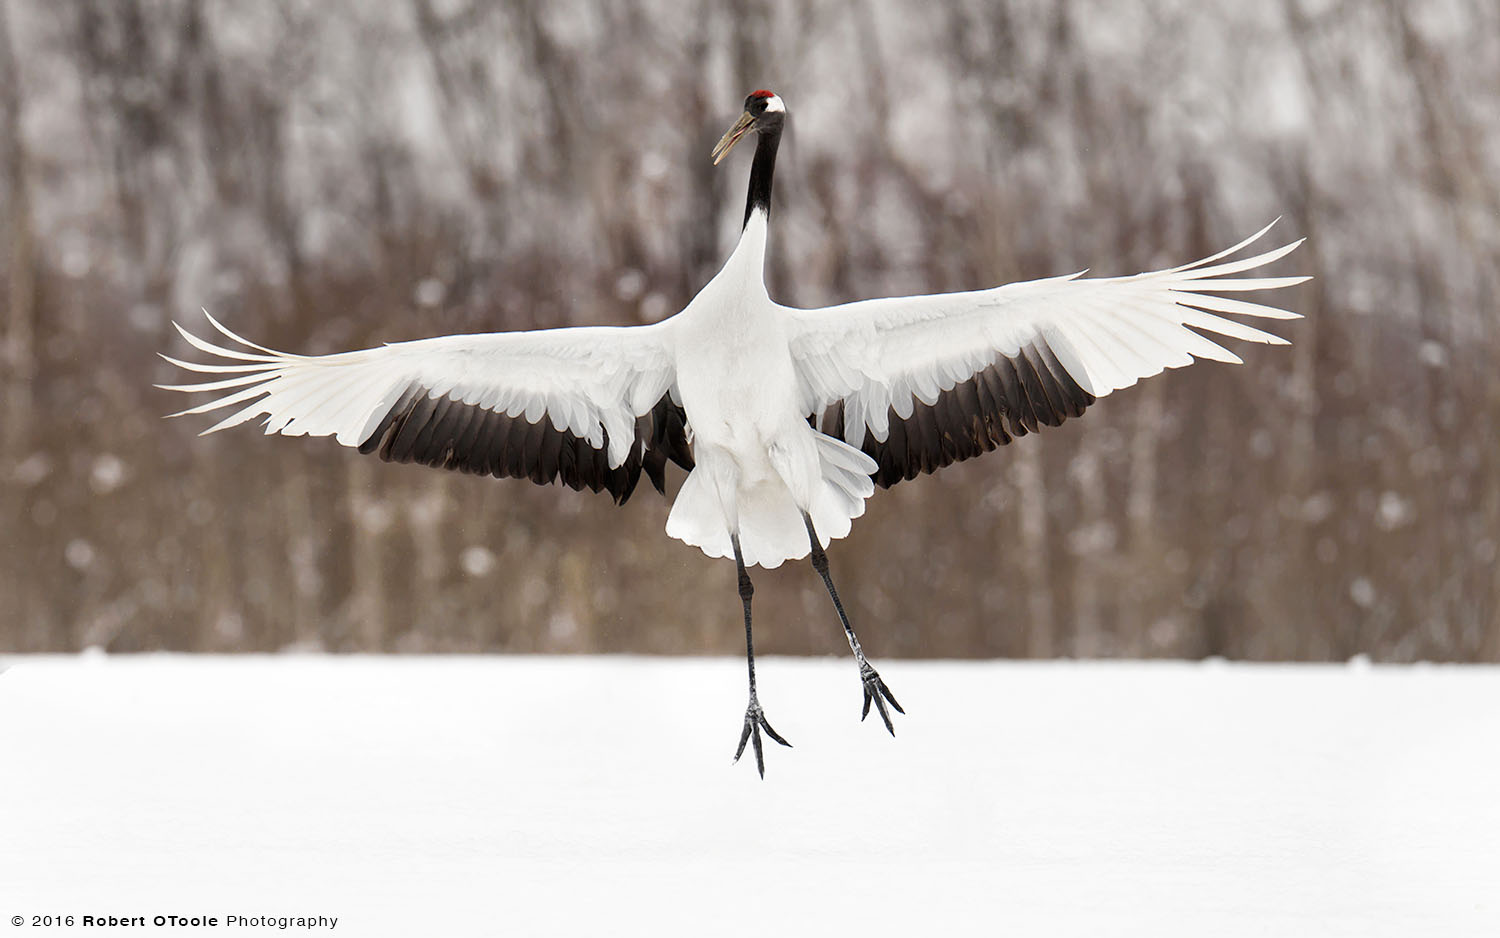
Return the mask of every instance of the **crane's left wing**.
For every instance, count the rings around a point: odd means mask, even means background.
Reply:
[[[659,491],[664,491],[664,467],[668,458],[690,470],[693,464],[681,407],[671,400],[676,371],[667,345],[670,322],[634,327],[594,327],[448,336],[325,356],[302,356],[278,352],[243,339],[209,316],[210,323],[231,342],[217,346],[177,326],[185,341],[220,361],[206,365],[162,356],[185,370],[229,377],[189,385],[162,385],[168,390],[214,393],[213,399],[173,416],[233,408],[209,433],[264,416],[266,434],[334,436],[339,443],[386,459],[499,477],[527,478],[541,485],[558,481],[577,490],[607,491],[621,505],[630,496],[643,469]]]
[[[1260,343],[1287,344],[1284,339],[1216,314],[1227,313],[1274,319],[1299,318],[1295,313],[1214,293],[1277,289],[1303,282],[1307,277],[1243,278],[1232,276],[1270,263],[1293,251],[1300,241],[1247,258],[1217,264],[1263,236],[1270,226],[1235,247],[1182,267],[1125,277],[1084,279],[1078,274],[972,292],[876,299],[821,309],[785,311],[804,410],[821,430],[862,449],[879,464],[873,479],[884,487],[983,453],[1024,434],[1078,416],[1098,398],[1166,369],[1188,365],[1197,357],[1238,363],[1240,358],[1194,330]]]

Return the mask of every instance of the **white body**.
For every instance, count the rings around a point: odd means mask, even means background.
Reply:
[[[815,431],[808,423],[798,389],[785,311],[771,301],[764,286],[762,268],[767,232],[766,215],[754,211],[730,260],[673,321],[678,392],[692,431],[696,467],[684,484],[668,519],[666,533],[717,557],[733,556],[729,532],[738,531],[745,564],[773,567],[811,552],[802,513],[808,512],[823,543],[845,536],[873,490],[874,461],[853,447]]]

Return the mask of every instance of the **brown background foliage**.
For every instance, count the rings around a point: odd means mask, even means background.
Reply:
[[[732,568],[663,537],[667,502],[643,490],[622,510],[601,497],[378,463],[322,440],[263,439],[249,428],[198,440],[202,419],[160,420],[184,402],[151,384],[179,379],[154,353],[189,354],[168,323],[200,324],[203,306],[249,337],[286,350],[318,353],[450,332],[653,321],[680,308],[727,255],[742,209],[744,158],[716,170],[705,155],[750,88],[772,86],[790,102],[793,128],[779,167],[770,270],[773,296],[798,305],[977,287],[1080,269],[1115,275],[1204,256],[1284,214],[1275,238],[1310,238],[1278,271],[1317,277],[1278,301],[1308,316],[1280,327],[1291,349],[1235,346],[1247,363],[1170,372],[1100,403],[1083,419],[882,495],[830,557],[868,648],[878,656],[1225,656],[1256,659],[1500,660],[1497,596],[1500,222],[1500,8],[1490,2],[1114,3],[970,0],[943,4],[513,2],[214,2],[210,0],[0,0],[0,509],[0,649],[520,651],[734,652],[741,646]],[[758,575],[759,646],[767,652],[836,653],[844,641],[813,572],[798,563]]]

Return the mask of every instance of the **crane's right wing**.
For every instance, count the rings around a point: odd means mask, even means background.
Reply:
[[[804,410],[822,430],[860,448],[879,464],[874,480],[883,487],[983,453],[1024,434],[1078,416],[1097,398],[1164,370],[1191,364],[1195,356],[1236,363],[1239,358],[1195,330],[1261,343],[1286,344],[1284,339],[1216,314],[1225,313],[1275,319],[1298,318],[1293,312],[1213,294],[1282,288],[1303,282],[1306,277],[1240,278],[1231,276],[1269,264],[1294,250],[1300,241],[1244,259],[1216,264],[1264,235],[1269,226],[1239,245],[1189,265],[1126,277],[1082,279],[1080,274],[1019,283],[973,292],[875,299],[822,309],[786,310],[790,342]]]
[[[229,376],[197,384],[160,386],[168,390],[215,393],[213,399],[172,416],[235,408],[206,434],[264,416],[266,434],[334,436],[339,443],[388,460],[547,483],[557,480],[575,489],[606,490],[621,505],[631,495],[643,468],[659,491],[664,491],[664,467],[668,458],[691,470],[693,463],[682,410],[670,397],[676,371],[667,347],[669,322],[633,327],[595,327],[449,336],[324,356],[283,354],[243,339],[209,316],[209,322],[235,345],[214,345],[177,326],[186,341],[221,362],[207,365],[162,356],[184,370]]]

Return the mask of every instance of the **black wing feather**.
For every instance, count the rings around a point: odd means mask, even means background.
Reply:
[[[878,441],[867,431],[862,448],[879,466],[872,476],[877,485],[885,488],[990,451],[1043,426],[1057,426],[1067,419],[1079,417],[1096,399],[1071,377],[1044,341],[1024,347],[1013,356],[998,356],[994,362],[968,379],[943,392],[932,405],[914,401],[911,415],[903,419],[892,409],[887,412],[889,430],[885,441]],[[841,401],[832,405],[822,421],[824,432],[842,438],[844,430],[844,409]]]
[[[400,395],[357,449],[363,454],[377,453],[385,461],[419,464],[461,472],[532,480],[539,484],[561,483],[576,490],[607,491],[617,504],[623,504],[633,492],[644,468],[656,490],[665,494],[665,466],[669,460],[690,471],[694,466],[683,409],[666,395],[636,425],[635,441],[625,462],[619,467],[609,467],[607,431],[601,448],[592,446],[587,439],[556,429],[545,413],[536,423],[445,397],[435,397],[415,383]]]

